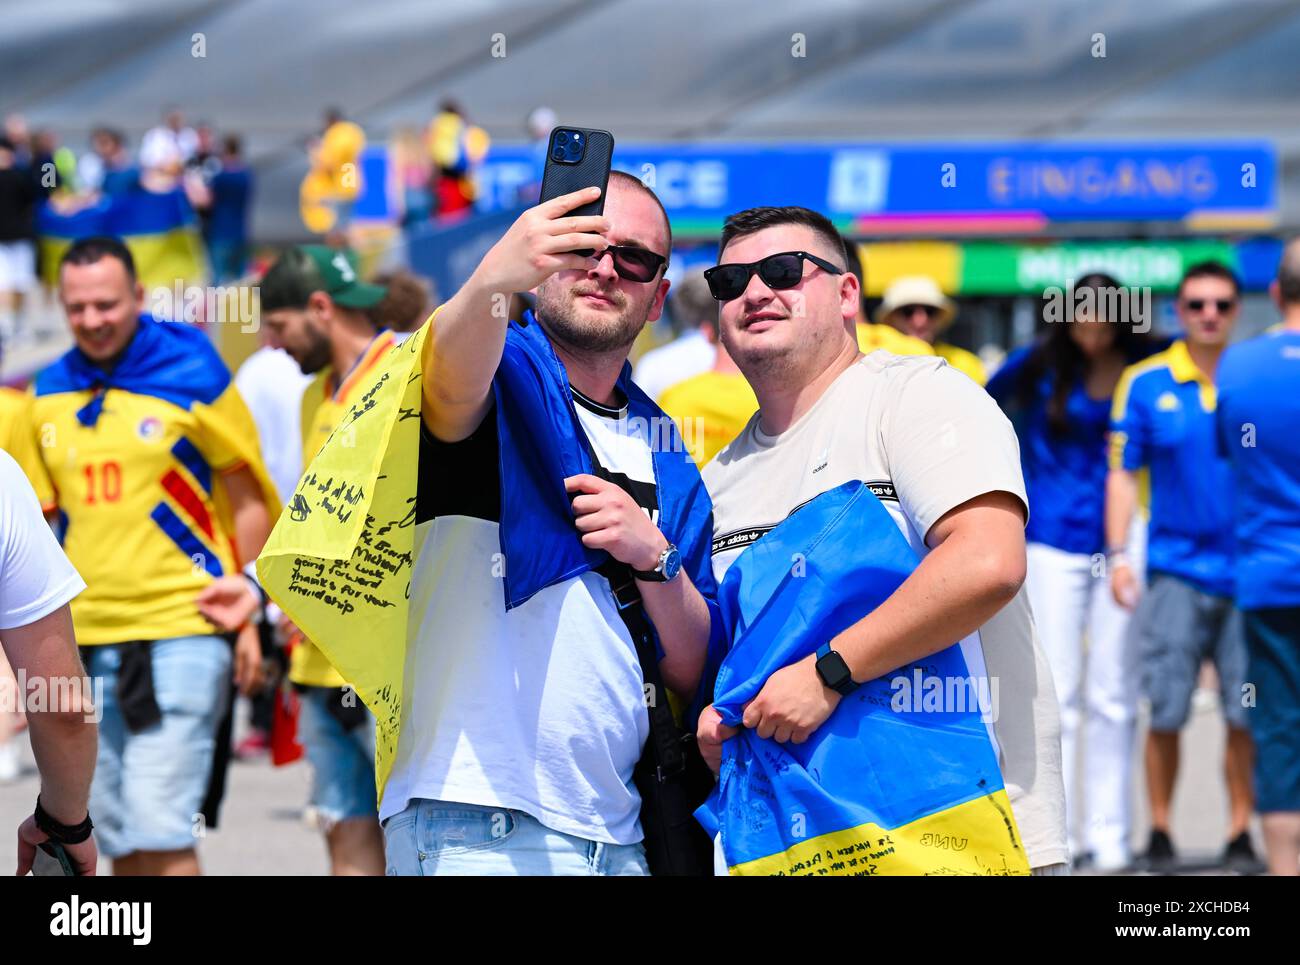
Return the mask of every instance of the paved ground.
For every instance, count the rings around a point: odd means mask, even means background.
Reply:
[[[307,795],[309,774],[305,761],[276,769],[264,760],[233,763],[220,829],[209,833],[199,846],[204,871],[225,875],[320,875],[328,871],[323,842],[301,817]],[[1174,841],[1192,866],[1202,864],[1221,850],[1228,806],[1221,778],[1223,726],[1213,695],[1203,692],[1183,741],[1184,770],[1174,802]],[[0,786],[0,870],[13,868],[15,859],[14,829],[30,811],[39,787],[29,751],[24,775],[16,783]],[[1140,773],[1134,783],[1138,822],[1134,842],[1144,842],[1147,830]]]

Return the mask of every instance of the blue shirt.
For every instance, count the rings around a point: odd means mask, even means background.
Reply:
[[[1034,346],[1030,345],[1012,352],[986,388],[1007,414],[1019,437],[1023,472],[1030,510],[1025,539],[1049,545],[1067,552],[1092,555],[1104,549],[1104,499],[1107,468],[1106,449],[1110,418],[1111,400],[1089,398],[1081,383],[1075,386],[1066,400],[1067,432],[1057,433],[1049,426],[1047,410],[1055,379],[1049,370],[1037,383],[1028,405],[1020,404],[1019,385],[1021,374]]]
[[[1216,444],[1215,385],[1194,363],[1184,341],[1179,340],[1168,349],[1126,369],[1117,386],[1112,414],[1110,468],[1134,471],[1148,467],[1150,483],[1150,518],[1147,557],[1147,569],[1177,576],[1206,593],[1225,597],[1233,595],[1234,547],[1231,469]]]
[[[1275,330],[1230,347],[1220,362],[1218,373],[1218,441],[1232,468],[1238,560],[1236,568],[1237,604],[1243,609],[1252,609],[1300,606],[1300,331]]]
[[[243,243],[247,236],[247,214],[252,191],[252,178],[247,168],[233,168],[227,167],[214,176],[211,183],[212,202],[207,231],[208,239]]]

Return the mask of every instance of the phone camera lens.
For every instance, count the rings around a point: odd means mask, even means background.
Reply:
[[[563,149],[556,147],[552,153],[553,160],[562,161],[565,157],[565,153]]]
[[[569,136],[567,132],[561,132],[556,136],[557,143],[561,144],[565,144],[569,141]]]

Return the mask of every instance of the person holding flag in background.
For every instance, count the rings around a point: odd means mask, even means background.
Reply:
[[[61,259],[59,293],[76,345],[35,379],[28,429],[37,443],[37,462],[23,467],[54,500],[43,509],[61,520],[65,551],[88,586],[70,605],[87,672],[104,687],[98,760],[90,797],[101,852],[114,860],[115,874],[198,874],[195,837],[215,816],[201,814],[214,773],[219,728],[229,709],[231,678],[247,694],[260,686],[261,652],[254,626],[239,627],[234,644],[200,613],[196,598],[213,579],[238,571],[257,556],[281,505],[262,465],[253,422],[216,350],[201,329],[141,315],[144,296],[129,249],[116,238],[96,237],[72,243]]]
[[[734,873],[817,873],[822,866],[866,860],[893,873],[1068,873],[1058,715],[1052,684],[1023,591],[1027,505],[1013,430],[982,389],[939,359],[859,351],[854,324],[861,296],[843,241],[826,217],[802,207],[753,208],[726,219],[717,266],[705,273],[720,310],[721,341],[755,390],[760,407],[743,432],[702,470],[716,507],[713,564],[732,649],[722,664],[714,700],[699,718],[700,747],[721,773],[721,803],[714,806],[725,862]],[[981,714],[950,706],[901,707],[878,678],[904,668],[952,679],[1000,686]],[[949,831],[970,839],[964,856],[923,846],[925,836]],[[784,835],[783,826],[800,813],[807,826]]]

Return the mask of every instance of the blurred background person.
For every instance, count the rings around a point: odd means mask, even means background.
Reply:
[[[429,318],[434,306],[434,300],[431,284],[424,278],[406,269],[399,269],[374,275],[373,283],[384,288],[386,293],[382,300],[368,312],[376,330],[388,329],[393,333],[395,342],[399,343],[416,330]]]
[[[263,320],[273,340],[291,355],[304,374],[313,376],[303,396],[301,417],[304,470],[371,382],[367,378],[395,343],[392,333],[373,324],[370,314],[386,295],[384,288],[361,281],[349,252],[312,245],[287,249],[266,274],[261,283]],[[289,677],[300,694],[299,737],[312,768],[311,807],[328,846],[332,873],[336,875],[384,875],[383,837],[378,821],[374,761],[374,717],[320,650],[286,621],[285,632],[294,640],[289,656]]]
[[[362,189],[361,155],[366,145],[366,134],[358,124],[346,119],[340,109],[332,107],[325,110],[323,130],[319,138],[308,145],[309,169],[300,187],[300,211],[304,225],[314,234],[326,235],[326,242],[337,246],[346,245],[356,202]]]
[[[198,875],[195,824],[216,773],[219,727],[226,712],[232,680],[248,694],[260,686],[261,652],[255,629],[247,625],[230,641],[205,619],[195,601],[207,583],[256,559],[278,508],[261,464],[252,420],[219,355],[199,328],[157,321],[143,312],[144,295],[130,250],[117,238],[93,237],[71,244],[61,259],[59,295],[75,345],[36,377],[28,433],[41,433],[37,464],[23,467],[34,480],[48,479],[56,501],[45,510],[64,519],[65,551],[88,585],[71,607],[78,639],[86,649],[86,670],[104,689],[102,732],[93,796],[103,852],[113,859],[115,875]]]
[[[875,322],[889,325],[903,333],[921,340],[932,346],[934,353],[981,385],[986,384],[987,376],[983,365],[975,354],[958,346],[939,340],[939,336],[951,325],[956,315],[955,307],[933,280],[924,276],[906,276],[897,279],[884,291],[882,302],[875,314]]]
[[[1177,866],[1170,830],[1172,800],[1179,767],[1179,744],[1204,662],[1214,662],[1227,734],[1223,768],[1231,808],[1222,865],[1243,874],[1262,871],[1248,833],[1254,803],[1251,781],[1252,749],[1242,694],[1248,668],[1241,616],[1233,601],[1235,562],[1230,467],[1216,445],[1214,374],[1238,318],[1240,288],[1234,273],[1216,261],[1191,265],[1181,280],[1175,307],[1185,335],[1169,348],[1125,370],[1115,391],[1106,510],[1107,545],[1125,547],[1138,509],[1142,471],[1149,472],[1150,514],[1146,547],[1146,591],[1132,562],[1120,551],[1108,559],[1114,601],[1135,612],[1133,642],[1139,654],[1142,691],[1152,707],[1145,753],[1145,770],[1152,829],[1141,863],[1146,870],[1168,873]]]
[[[198,135],[194,129],[185,125],[183,112],[173,105],[164,112],[162,123],[152,128],[145,133],[140,145],[139,160],[143,176],[152,183],[152,189],[156,190],[168,184],[174,184],[186,165],[197,152],[199,145]]]
[[[244,273],[248,252],[249,224],[253,194],[253,175],[243,157],[241,137],[227,133],[221,139],[221,152],[217,168],[208,182],[209,200],[208,214],[204,224],[204,235],[214,279],[218,284],[240,278]]]
[[[392,139],[390,151],[390,191],[396,210],[400,212],[400,224],[407,229],[427,223],[432,215],[434,205],[432,187],[432,165],[419,131],[412,126],[403,126],[397,130]]]
[[[428,150],[434,166],[435,211],[440,218],[456,217],[466,214],[472,209],[477,198],[476,171],[486,155],[490,144],[490,138],[482,128],[470,123],[464,110],[458,102],[446,99],[440,105],[437,113],[430,123],[427,135]]]
[[[903,355],[933,355],[934,351],[930,344],[912,336],[903,333],[889,325],[873,322],[868,311],[868,301],[866,295],[866,274],[861,257],[856,257],[854,246],[848,245],[849,261],[847,268],[858,278],[860,295],[855,329],[860,352],[867,354],[880,349]]]
[[[710,369],[671,385],[660,394],[656,400],[665,413],[677,422],[685,444],[700,467],[708,462],[743,429],[759,407],[755,393],[720,341],[718,333],[718,306],[711,294],[702,270],[692,271],[672,289],[670,302],[674,316],[695,320],[695,330],[703,335],[715,353]]]
[[[1289,876],[1300,874],[1300,441],[1300,239],[1288,242],[1270,294],[1283,317],[1281,325],[1227,349],[1217,370],[1219,443],[1231,466],[1237,555],[1236,598],[1243,615],[1248,658],[1248,720],[1255,747],[1255,789],[1270,873]]]
[[[18,328],[28,294],[36,285],[36,245],[35,216],[37,204],[45,194],[36,171],[19,161],[15,145],[6,137],[0,137],[0,349],[12,338]]]
[[[532,176],[530,181],[520,187],[517,203],[521,205],[536,204],[540,196],[540,190],[546,164],[550,133],[559,124],[555,110],[543,105],[535,108],[529,113],[525,126],[530,146],[530,158],[532,166]]]
[[[1131,764],[1137,707],[1136,656],[1126,642],[1127,612],[1113,601],[1106,573],[1103,515],[1107,465],[1106,450],[1113,391],[1123,370],[1154,352],[1153,341],[1138,331],[1130,311],[1115,315],[1109,307],[1127,294],[1111,276],[1093,272],[1074,282],[1063,321],[1052,324],[1031,344],[1013,352],[988,384],[988,391],[1008,415],[1017,432],[1030,508],[1027,530],[1027,586],[1031,607],[1051,669],[1061,710],[1063,769],[1075,865],[1114,871],[1130,864]],[[1085,675],[1084,642],[1088,644]]]
[[[650,398],[658,400],[667,388],[708,370],[713,366],[719,347],[717,339],[717,305],[710,295],[702,271],[694,271],[679,283],[684,287],[680,298],[675,288],[668,302],[672,340],[666,344],[646,352],[634,365],[633,380]]]

